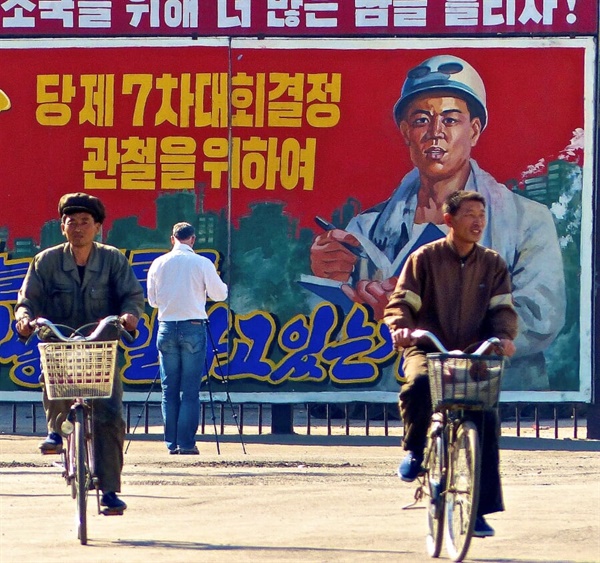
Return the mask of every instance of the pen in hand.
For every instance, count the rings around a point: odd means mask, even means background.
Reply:
[[[360,258],[365,258],[367,257],[366,253],[362,249],[362,247],[356,247],[344,242],[339,243],[351,252],[356,256]],[[336,229],[344,231],[340,229],[319,216],[316,216],[315,219],[316,224],[326,231],[330,231]]]

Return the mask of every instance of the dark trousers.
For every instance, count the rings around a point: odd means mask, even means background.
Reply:
[[[123,392],[122,383],[117,370],[114,380],[112,397],[105,399],[95,399],[88,401],[92,406],[94,441],[95,470],[99,480],[100,489],[105,492],[121,492],[121,475],[123,464],[123,449],[125,437],[125,423],[123,419],[122,398]],[[72,400],[49,400],[44,385],[43,394],[43,404],[46,414],[48,432],[60,432],[61,425],[68,415]]]
[[[399,396],[399,406],[404,425],[404,434],[403,445],[405,450],[420,451],[424,450],[432,409],[426,358],[425,352],[414,347],[405,349],[403,368],[406,380],[403,384]],[[486,411],[484,412],[475,412],[469,415],[477,427],[480,438],[482,458],[480,497],[478,514],[483,515],[504,510],[501,483],[499,469],[499,447],[498,440],[500,432],[500,425],[496,411]]]

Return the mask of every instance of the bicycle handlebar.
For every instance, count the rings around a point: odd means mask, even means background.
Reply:
[[[68,337],[63,334],[56,324],[42,317],[38,317],[29,323],[34,330],[34,333],[38,332],[40,328],[44,327],[49,329],[61,342],[82,341],[92,341],[96,340],[107,326],[113,326],[117,328],[120,336],[124,337],[126,341],[130,343],[134,341],[135,337],[125,330],[117,315],[110,315],[99,321],[97,326],[89,336],[82,336],[79,332],[83,327],[91,325],[85,325],[74,331],[76,335]]]
[[[437,347],[439,351],[446,354],[459,355],[466,354],[462,351],[448,351],[434,334],[427,330],[417,329],[411,332],[411,336],[416,339],[427,338]],[[496,337],[492,337],[483,342],[471,355],[483,355],[492,345],[501,345],[500,339]]]

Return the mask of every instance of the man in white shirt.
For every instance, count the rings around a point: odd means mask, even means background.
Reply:
[[[182,222],[174,225],[171,238],[172,250],[153,261],[148,272],[147,285],[149,305],[158,309],[159,326],[157,340],[159,355],[162,396],[161,406],[165,430],[165,441],[170,454],[195,455],[199,453],[195,440],[199,419],[200,404],[199,397],[202,373],[206,357],[207,331],[206,296],[215,302],[227,299],[228,288],[219,276],[214,265],[210,260],[195,253],[193,247],[196,238],[194,228],[188,223]]]

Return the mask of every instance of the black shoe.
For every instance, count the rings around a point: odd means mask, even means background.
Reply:
[[[423,452],[408,451],[407,454],[401,463],[398,469],[398,475],[402,481],[409,482],[413,482],[422,472]]]
[[[178,455],[180,452],[179,448],[174,448],[176,449],[169,449],[168,451],[170,455]]]
[[[61,454],[63,447],[63,441],[61,435],[55,432],[50,432],[44,441],[39,444],[39,448],[42,454]]]
[[[127,507],[126,503],[117,497],[116,493],[112,492],[105,492],[102,496],[100,504],[107,509],[104,513],[122,513]]]
[[[483,516],[478,516],[475,523],[473,535],[475,537],[491,537],[495,535],[495,531],[485,520]]]
[[[194,447],[189,449],[179,448],[179,455],[199,455],[199,451],[196,445]]]

